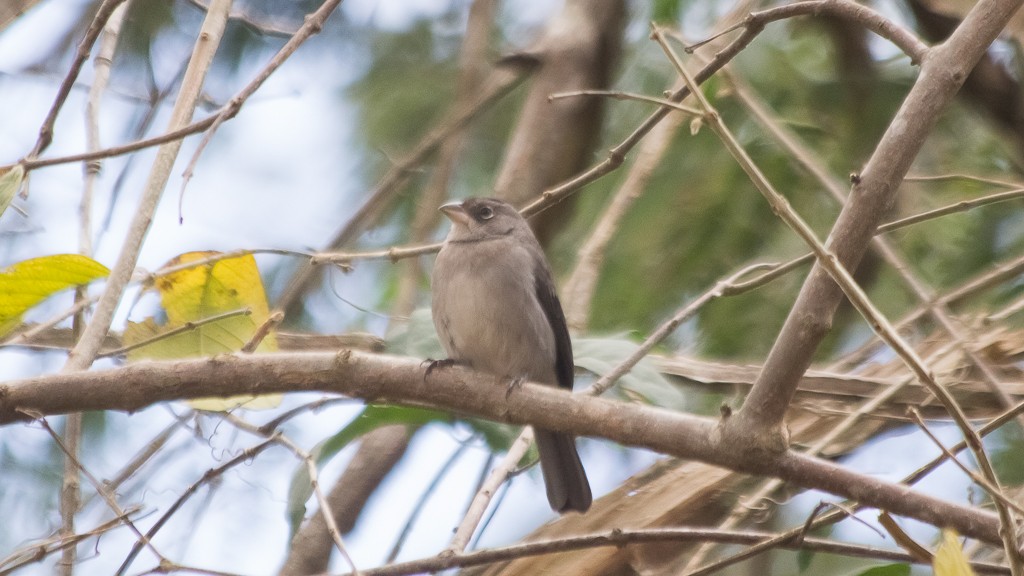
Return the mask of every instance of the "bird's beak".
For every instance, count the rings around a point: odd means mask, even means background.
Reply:
[[[438,209],[445,214],[453,223],[465,226],[469,224],[470,217],[463,207],[462,202],[458,201],[455,201],[444,204]]]

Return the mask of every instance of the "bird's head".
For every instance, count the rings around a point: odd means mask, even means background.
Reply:
[[[529,233],[529,225],[514,207],[503,201],[491,198],[470,198],[463,201],[451,202],[443,205],[439,208],[452,222],[452,227],[448,237],[448,242],[470,242],[500,238],[519,232]]]

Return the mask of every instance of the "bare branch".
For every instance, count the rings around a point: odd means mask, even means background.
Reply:
[[[71,91],[78,76],[104,26],[115,10],[125,0],[104,0],[97,12],[86,33],[78,45],[74,59],[58,90],[56,97],[39,131],[39,136],[33,149],[27,156],[28,160],[34,158],[50,145],[52,140],[54,124],[59,113]]]
[[[962,534],[990,542],[999,542],[997,519],[990,513],[953,504],[881,480],[856,473],[832,463],[789,452],[777,453],[741,451],[720,432],[722,427],[711,420],[628,403],[575,395],[544,385],[526,384],[510,392],[490,376],[459,367],[433,372],[427,382],[425,365],[419,360],[347,351],[337,354],[224,355],[209,359],[140,363],[113,370],[56,374],[0,384],[0,424],[25,420],[35,413],[50,414],[92,410],[137,410],[158,402],[180,399],[298,391],[334,392],[375,401],[436,408],[517,424],[532,424],[555,431],[604,438],[629,446],[640,446],[682,458],[695,459],[746,473],[779,477],[801,486],[820,489],[922,521],[956,528]]]

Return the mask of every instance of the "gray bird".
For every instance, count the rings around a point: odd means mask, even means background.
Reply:
[[[440,209],[452,222],[452,227],[436,260],[432,276],[432,316],[440,339],[451,360],[500,377],[554,385],[572,390],[574,369],[570,337],[549,267],[540,246],[525,219],[510,204],[491,198],[471,198],[464,201],[445,204]],[[571,435],[543,430],[534,430],[550,506],[557,512],[586,511],[592,503],[591,489]]]

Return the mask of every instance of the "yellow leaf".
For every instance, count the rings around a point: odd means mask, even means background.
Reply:
[[[971,567],[959,541],[959,536],[954,529],[944,528],[942,532],[942,540],[934,556],[933,567],[936,576],[976,576]]]
[[[153,287],[158,291],[168,321],[161,326],[151,317],[139,323],[129,323],[124,334],[124,345],[145,344],[128,352],[129,361],[144,359],[169,359],[206,356],[240,351],[254,335],[256,331],[269,318],[269,308],[254,256],[248,255],[199,265],[158,278]],[[189,403],[200,410],[227,410],[243,405],[248,408],[264,408],[276,406],[280,400],[279,395],[251,396],[196,400]],[[164,266],[169,267],[203,260],[216,256],[218,252],[191,252],[179,256]],[[275,333],[271,331],[258,345],[256,353],[277,350]],[[202,322],[219,316],[226,316],[213,322]],[[232,314],[247,309],[248,314]]]
[[[691,136],[697,135],[700,131],[703,125],[703,119],[699,117],[696,117],[691,120],[689,127]]]
[[[92,259],[81,255],[65,254],[36,258],[20,262],[0,271],[0,336],[5,335],[19,323],[22,315],[28,310],[58,292],[76,286],[85,284],[108,275],[109,271],[106,267]]]
[[[0,216],[4,213],[11,203],[21,186],[24,175],[24,168],[19,164],[0,175]]]

